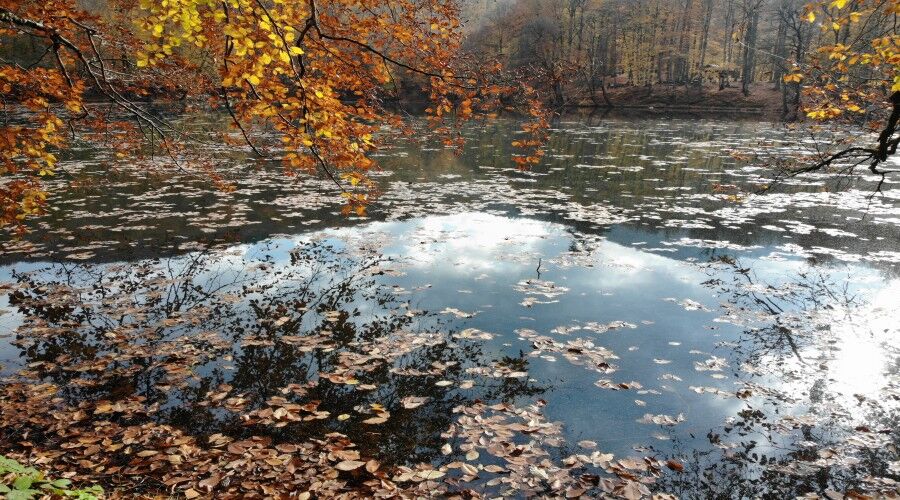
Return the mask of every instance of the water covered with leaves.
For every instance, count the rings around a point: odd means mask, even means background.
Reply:
[[[765,194],[748,195],[766,174],[757,155],[793,156],[810,135],[752,121],[595,118],[568,119],[556,125],[545,162],[530,172],[518,172],[508,159],[513,123],[501,122],[465,129],[469,144],[461,155],[403,138],[381,153],[383,194],[367,218],[340,216],[340,200],[326,180],[283,180],[270,165],[253,165],[236,146],[219,157],[238,185],[234,193],[220,193],[197,179],[107,167],[105,152],[85,148],[64,162],[53,212],[40,221],[41,228],[20,240],[4,240],[0,275],[0,453],[85,484],[102,484],[106,491],[236,496],[294,493],[303,496],[473,495],[750,497],[831,496],[846,492],[893,492],[900,477],[898,417],[900,324],[894,311],[900,297],[900,192],[888,183],[883,196],[870,197],[876,178],[841,182],[815,175],[794,179]]]

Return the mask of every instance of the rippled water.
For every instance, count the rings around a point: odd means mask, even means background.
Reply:
[[[838,184],[815,174],[784,183],[768,193],[750,195],[764,173],[760,166],[765,156],[796,154],[804,133],[752,121],[578,118],[556,124],[546,161],[532,172],[517,172],[508,160],[512,123],[503,122],[468,128],[469,145],[461,155],[398,138],[395,147],[382,151],[382,195],[367,219],[337,214],[340,201],[325,181],[286,181],[268,168],[247,165],[234,150],[221,157],[226,170],[246,172],[234,194],[217,193],[201,181],[101,167],[104,152],[83,150],[66,163],[69,179],[60,180],[60,198],[39,229],[24,240],[3,241],[0,359],[4,376],[59,383],[67,402],[117,401],[140,394],[154,419],[198,435],[264,433],[280,443],[306,439],[333,430],[348,435],[366,455],[407,467],[429,462],[436,468],[462,457],[460,409],[506,402],[520,408],[537,403],[547,420],[561,423],[561,441],[548,440],[556,464],[571,452],[674,459],[686,466],[682,472],[668,472],[652,488],[688,496],[778,496],[880,486],[896,477],[899,323],[894,309],[900,299],[900,190],[888,183],[883,196],[871,196],[874,183],[866,177]],[[298,405],[318,401],[310,419],[282,426],[260,409],[278,406],[281,397]],[[62,182],[74,179],[79,188],[62,194]],[[503,462],[496,454],[486,453],[474,461]]]

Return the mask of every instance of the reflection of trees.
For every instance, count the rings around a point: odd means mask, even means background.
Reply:
[[[380,218],[406,214],[454,213],[463,210],[503,209],[515,214],[522,210],[556,222],[573,223],[571,202],[586,207],[584,217],[597,222],[589,230],[609,225],[604,214],[590,211],[601,206],[657,228],[667,240],[684,236],[746,245],[783,243],[783,234],[767,230],[735,231],[729,211],[713,213],[723,208],[723,197],[713,196],[715,184],[735,185],[749,191],[756,191],[756,175],[733,168],[743,162],[723,154],[723,148],[752,153],[762,145],[749,137],[759,137],[765,147],[782,154],[782,134],[760,129],[757,124],[726,121],[701,123],[677,119],[662,126],[655,120],[604,119],[565,123],[550,139],[548,161],[528,173],[518,172],[509,161],[516,125],[515,119],[475,123],[461,131],[469,143],[460,153],[446,148],[423,127],[415,132],[418,138],[431,137],[427,143],[398,141],[379,160],[392,175],[384,176],[381,208],[372,206],[371,217]],[[112,169],[104,165],[108,151],[74,150],[65,161],[78,187],[57,200],[61,210],[47,215],[46,241],[27,236],[40,249],[56,255],[90,252],[97,261],[176,254],[182,241],[258,241],[280,232],[294,232],[297,219],[305,219],[305,229],[355,223],[353,219],[334,219],[333,184],[310,179],[289,183],[275,182],[262,170],[247,169],[245,154],[240,149],[226,148],[215,152],[221,170],[234,179],[239,189],[225,198],[194,179],[149,174],[122,166]],[[790,209],[794,218],[816,227],[834,226],[833,213],[845,209],[838,200],[796,202],[787,198],[767,195],[740,212],[760,226],[774,225],[786,230],[783,209]],[[869,217],[852,229],[860,238],[853,243],[859,254],[893,249],[889,244],[900,236],[895,225],[873,223]],[[184,116],[186,130],[219,131],[224,124],[218,116]],[[818,231],[792,234],[794,241],[804,247],[830,246],[835,240]],[[0,253],[0,260],[31,259],[41,252],[12,247]],[[820,191],[823,187],[815,183],[782,187],[789,192]],[[610,168],[578,168],[577,164],[591,164]],[[442,180],[448,173],[459,178]],[[885,205],[876,211],[890,213]]]
[[[835,353],[837,348],[829,325],[817,316],[823,311],[842,311],[845,321],[853,324],[865,303],[851,287],[851,275],[840,276],[832,270],[811,266],[771,282],[759,278],[753,269],[728,256],[720,254],[706,267],[711,277],[705,284],[723,296],[727,317],[746,328],[731,347],[738,359],[756,369],[737,394],[747,403],[720,428],[711,429],[706,436],[710,446],[704,450],[693,444],[681,443],[683,437],[674,436],[674,455],[685,462],[685,471],[663,477],[656,488],[688,498],[793,498],[812,493],[828,497],[828,492],[877,491],[894,488],[891,482],[900,479],[897,470],[889,467],[898,457],[900,411],[889,401],[869,401],[862,415],[853,419],[839,394],[833,390],[825,360],[804,357],[804,353]],[[809,389],[799,396],[770,385],[771,381],[801,380]],[[816,420],[804,420],[803,413],[816,416]],[[692,450],[682,454],[681,447]]]
[[[379,278],[388,262],[373,254],[356,254],[320,241],[299,245],[282,261],[270,256],[284,250],[269,245],[255,249],[255,256],[204,252],[159,261],[101,266],[56,264],[36,272],[15,275],[18,283],[10,302],[25,319],[15,338],[26,368],[19,374],[63,387],[61,393],[69,407],[138,400],[146,416],[136,412],[123,417],[139,423],[142,418],[175,425],[191,434],[267,435],[277,442],[298,442],[336,431],[346,434],[367,455],[376,456],[386,463],[434,460],[443,441],[440,436],[452,421],[452,407],[474,401],[506,401],[543,391],[524,380],[487,378],[466,373],[466,367],[490,365],[477,342],[451,340],[439,315],[415,310]],[[316,411],[330,412],[327,418],[311,418],[274,425],[240,418],[274,406],[273,401],[315,406]],[[383,424],[371,425],[360,422],[376,414],[376,407],[391,414]],[[401,401],[411,395],[430,398],[424,405],[407,410]],[[475,379],[471,390],[457,388],[464,379]],[[445,379],[451,385],[435,385]]]
[[[771,283],[759,278],[751,267],[745,266],[739,261],[726,254],[711,256],[712,264],[706,268],[712,277],[703,284],[728,298],[724,305],[729,322],[748,327],[739,340],[738,354],[746,357],[746,361],[757,364],[765,357],[780,359],[790,356],[805,364],[801,352],[805,347],[823,345],[820,333],[811,319],[821,311],[838,309],[845,312],[849,319],[862,304],[860,300],[850,289],[849,277],[839,278],[836,274],[817,267],[810,267],[793,275],[782,275],[779,283]]]

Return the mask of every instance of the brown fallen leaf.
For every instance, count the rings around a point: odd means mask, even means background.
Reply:
[[[436,470],[425,470],[416,472],[416,476],[424,480],[431,480],[438,479],[444,476],[446,473]]]
[[[342,471],[349,471],[354,470],[366,465],[366,462],[354,460],[345,460],[336,464],[335,468]]]
[[[428,397],[424,397],[411,396],[404,398],[400,401],[405,409],[413,409],[423,405],[431,399]]]
[[[684,465],[680,462],[676,460],[672,459],[666,461],[666,466],[670,469],[677,472],[680,472],[684,470]]]
[[[478,469],[475,467],[469,464],[465,463],[461,464],[460,468],[465,474],[473,476],[477,476],[478,474]]]

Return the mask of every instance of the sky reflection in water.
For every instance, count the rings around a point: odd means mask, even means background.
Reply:
[[[472,142],[462,156],[407,144],[385,151],[384,197],[370,220],[339,218],[325,186],[281,185],[259,172],[249,174],[231,200],[214,199],[206,185],[175,190],[168,179],[111,176],[114,192],[101,207],[91,188],[70,195],[45,222],[48,240],[5,242],[0,295],[0,363],[4,376],[26,375],[65,385],[71,402],[139,394],[164,409],[153,418],[195,433],[245,433],[237,414],[259,410],[289,385],[321,380],[297,401],[320,400],[330,417],[305,426],[265,429],[276,441],[330,431],[345,432],[367,452],[385,461],[442,463],[443,432],[458,418],[451,410],[478,402],[526,405],[543,398],[547,419],[562,422],[567,453],[587,439],[615,456],[674,455],[708,474],[660,485],[665,491],[711,492],[737,480],[756,484],[741,494],[772,491],[785,473],[755,453],[793,457],[777,465],[814,461],[823,448],[841,450],[861,422],[897,443],[898,323],[893,309],[900,298],[897,190],[869,201],[866,182],[837,193],[824,192],[826,179],[802,178],[777,192],[736,203],[713,191],[713,183],[752,187],[760,170],[720,153],[731,148],[750,153],[763,140],[782,153],[795,146],[790,133],[754,123],[673,120],[666,122],[615,121],[560,123],[546,163],[523,175],[509,166],[507,125],[466,131]],[[128,345],[110,334],[125,323],[156,332],[98,385],[80,384],[94,375],[80,369]],[[203,398],[224,386],[247,400],[235,411],[208,407]],[[871,466],[883,473],[894,452],[877,439],[862,447],[885,454]],[[374,431],[362,421],[373,416],[372,404],[385,406],[392,415]],[[76,335],[44,338],[40,328],[70,322]],[[723,450],[725,469],[738,462],[734,473],[704,468],[721,462],[710,450]],[[781,489],[792,494],[824,489],[827,482]],[[432,398],[416,409],[403,409],[404,397]],[[188,371],[165,372],[182,351]],[[73,171],[95,167],[79,160]],[[183,207],[198,211],[182,221]]]
[[[729,320],[719,303],[729,303],[729,290],[710,286],[710,280],[732,278],[729,267],[709,267],[707,251],[680,252],[676,259],[668,252],[616,243],[605,238],[576,235],[560,224],[474,212],[396,222],[381,222],[212,251],[190,281],[210,289],[210,283],[235,283],[215,291],[218,295],[233,293],[250,283],[265,296],[284,286],[278,273],[254,270],[260,263],[275,269],[291,266],[292,252],[311,244],[323,246],[335,256],[348,257],[347,269],[364,254],[387,257],[387,272],[365,286],[365,290],[384,290],[395,299],[392,305],[408,303],[407,309],[440,318],[442,331],[422,334],[438,336],[473,328],[493,334],[493,339],[478,341],[485,360],[525,357],[530,382],[544,389],[539,396],[548,401],[546,416],[564,423],[565,435],[571,443],[586,439],[598,442],[602,450],[620,455],[633,453],[633,448],[648,446],[669,452],[673,437],[682,445],[702,447],[706,433],[742,407],[746,401],[732,397],[743,381],[756,380],[739,368],[743,362],[758,367],[809,363],[810,357],[824,356],[818,343],[800,347],[799,357],[754,338],[749,324],[763,324],[748,309]],[[856,394],[874,395],[881,387],[876,384],[894,360],[869,331],[896,328],[889,316],[873,317],[867,326],[838,322],[825,376],[835,381],[827,389],[847,402]],[[875,289],[872,307],[883,308],[895,298],[900,284],[896,279],[881,284],[876,271],[854,264],[814,270],[802,259],[773,259],[760,249],[728,252],[769,284],[780,287],[802,273],[822,273],[825,279],[850,277],[852,293],[859,293],[860,281]],[[518,333],[524,328],[562,343],[580,341],[612,351],[610,374],[570,363],[562,352],[535,352],[533,342]],[[358,290],[350,300],[361,324],[369,317],[392,314],[392,310]],[[684,421],[671,427],[639,422],[644,414],[682,416]],[[33,360],[17,358],[18,350],[3,342],[5,373]],[[807,391],[807,380],[780,380],[775,387],[792,394]],[[639,385],[638,389],[612,390],[594,385],[600,380]],[[630,239],[650,239],[651,235],[636,229],[623,229]],[[151,266],[183,267],[191,255]],[[206,365],[200,376],[212,374],[225,363],[220,360]],[[2,316],[5,329],[15,327],[15,313]],[[17,272],[44,268],[44,264],[16,265]],[[528,282],[542,284],[537,293],[528,293]],[[312,276],[314,266],[299,269],[299,275]],[[434,318],[422,319],[416,325],[436,325]],[[710,370],[701,367],[710,360],[720,359]],[[533,398],[527,394],[514,403],[525,404]],[[12,268],[6,267],[3,274],[8,281]],[[720,395],[708,393],[711,388],[722,390]],[[541,295],[549,286],[552,297]]]

